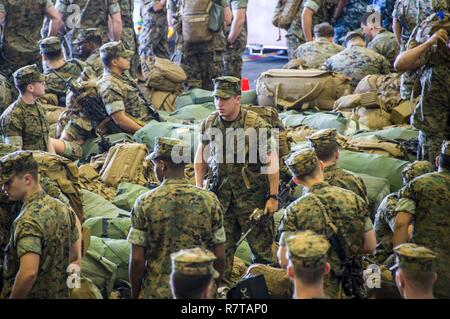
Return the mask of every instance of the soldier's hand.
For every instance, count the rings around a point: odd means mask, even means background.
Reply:
[[[278,211],[278,207],[279,205],[278,200],[274,199],[275,198],[270,198],[266,203],[265,210],[266,210],[268,214],[272,215],[276,212]]]
[[[429,43],[433,45],[437,43],[439,42],[437,41],[441,41],[445,44],[447,44],[449,40],[447,31],[443,29],[439,29],[441,30],[436,31],[428,40]]]
[[[153,11],[155,12],[159,12],[163,10],[164,7],[160,2],[156,2],[153,7]]]

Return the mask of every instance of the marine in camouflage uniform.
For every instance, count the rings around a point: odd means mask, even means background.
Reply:
[[[8,76],[21,67],[32,64],[42,65],[37,44],[40,38],[40,30],[45,17],[52,8],[54,10],[52,1],[48,0],[16,0],[14,1],[0,0],[0,12],[6,15],[4,21],[0,57],[0,72]]]
[[[396,224],[396,228],[394,232],[394,244],[399,244],[398,240],[400,231],[403,227],[407,228],[409,224],[414,223],[412,237],[412,242],[416,244],[428,247],[437,253],[439,257],[436,268],[438,279],[435,288],[436,297],[441,298],[450,298],[450,269],[448,266],[450,262],[450,253],[448,249],[448,244],[450,240],[450,220],[448,212],[450,205],[450,141],[445,141],[442,145],[440,152],[441,164],[443,158],[446,162],[446,167],[439,166],[438,172],[428,173],[414,179],[399,191],[399,201],[396,210],[397,215]]]
[[[429,48],[420,56],[420,80],[422,88],[420,98],[413,114],[411,124],[416,128],[420,130],[419,136],[418,160],[427,160],[433,163],[439,152],[441,142],[450,138],[450,111],[448,107],[450,103],[450,92],[447,87],[450,82],[450,51],[447,46],[439,41],[439,44]],[[415,29],[408,42],[407,49],[410,50],[428,41],[431,35],[430,30],[430,26],[439,26],[441,20],[436,13],[431,15],[427,18]],[[450,17],[449,11],[443,11],[444,18],[443,21],[448,21]]]
[[[98,82],[99,96],[101,97],[107,112],[110,116],[118,112],[123,111],[137,123],[142,126],[152,119],[148,106],[141,93],[137,83],[126,74],[117,74],[105,66],[104,72],[102,77]],[[85,139],[91,136],[93,128],[90,121],[85,117],[82,116],[78,117],[73,117],[63,130],[76,140]],[[121,42],[110,42],[103,45],[99,51],[103,60],[113,57],[131,58],[134,54],[134,52],[127,50]]]
[[[44,65],[44,74],[46,77],[45,81],[47,90],[46,93],[50,93],[55,94],[58,98],[58,105],[62,107],[66,106],[65,102],[67,89],[64,81],[57,76],[53,71],[57,72],[65,79],[78,79],[81,73],[86,66],[86,64],[80,60],[74,59],[64,61],[61,44],[59,38],[55,37],[49,37],[39,41],[40,53],[44,56],[44,60],[48,55],[60,54],[60,57],[56,59],[64,62],[64,64],[57,68],[53,68],[47,65]]]
[[[199,247],[214,251],[215,246],[225,243],[225,232],[223,226],[223,212],[219,201],[213,193],[191,185],[187,178],[177,178],[164,176],[161,185],[139,197],[136,201],[131,213],[132,228],[127,239],[131,244],[144,247],[146,263],[145,277],[140,290],[139,298],[171,298],[171,293],[169,285],[169,278],[171,271],[171,261],[170,254],[186,248]],[[148,158],[154,162],[159,160],[172,161],[172,152],[174,148],[181,146],[181,140],[161,137],[156,139],[155,148]]]
[[[76,39],[72,42],[75,50],[80,59],[83,59],[93,70],[99,78],[103,73],[104,68],[103,63],[101,59],[100,52],[100,48],[102,44],[100,35],[97,28],[89,28],[88,29],[80,30]],[[89,50],[87,56],[80,53],[84,50],[80,47],[85,46],[85,45],[92,46],[92,51]]]
[[[348,0],[342,12],[339,17],[335,21],[335,23],[332,23],[335,29],[335,33],[334,42],[340,44],[344,42],[347,33],[355,30],[359,28],[361,16],[367,11],[367,7],[369,4],[369,0]]]
[[[45,113],[40,103],[37,101],[33,104],[28,104],[20,97],[6,109],[0,117],[0,132],[3,139],[4,143],[18,146],[25,150],[38,150],[47,151],[49,139],[49,124]],[[45,81],[44,75],[39,72],[36,65],[31,65],[18,69],[13,76],[16,87]]]
[[[330,149],[335,151],[332,153],[335,155],[339,148],[336,137],[337,133],[336,129],[324,129],[316,132],[307,138],[309,146],[315,150],[319,159],[325,163],[324,172],[324,180],[331,185],[345,189],[353,192],[359,196],[367,202],[367,192],[366,187],[362,178],[348,171],[346,171],[338,167],[338,160],[332,157],[327,159],[323,154],[328,155]]]
[[[401,26],[401,52],[403,52],[406,48],[407,43],[410,36],[415,27],[421,23],[425,18],[433,13],[431,1],[417,0],[396,0],[392,15],[395,20],[394,27],[396,23]],[[401,76],[401,81],[400,94],[402,99],[409,100],[414,86],[414,92],[416,96],[420,93],[420,83],[416,80],[418,76],[416,71],[406,71]]]
[[[388,59],[392,66],[398,54],[400,49],[399,45],[396,40],[395,35],[387,30],[382,28],[374,38],[368,43],[367,48],[373,50]]]
[[[71,57],[77,57],[73,49],[73,41],[81,30],[89,28],[97,28],[102,38],[103,43],[109,42],[108,31],[109,21],[109,17],[119,13],[120,15],[120,0],[93,1],[87,0],[57,0],[56,7],[63,16],[66,28],[66,33],[65,37],[71,53]],[[79,13],[79,25],[75,25],[76,18]]]
[[[393,253],[392,240],[395,226],[396,210],[398,204],[399,196],[397,192],[388,195],[384,198],[379,207],[375,216],[374,227],[377,239],[377,246],[375,256],[377,263],[381,264],[390,261],[386,259]],[[408,164],[402,171],[404,186],[415,178],[433,171],[433,166],[430,162],[424,161],[418,161]]]
[[[249,229],[249,217],[256,208],[264,209],[268,201],[269,183],[268,176],[260,172],[263,166],[260,161],[271,152],[270,133],[271,126],[255,113],[239,106],[240,110],[236,119],[230,122],[226,121],[216,112],[212,114],[202,122],[200,132],[200,141],[202,145],[197,152],[209,148],[208,158],[202,160],[208,163],[210,170],[210,190],[216,194],[224,208],[224,221],[227,241],[225,245],[226,259],[225,281],[229,280],[233,266],[233,259],[241,234]],[[233,153],[218,142],[210,135],[216,133],[221,135],[225,145],[229,145],[235,138],[229,135],[237,129],[246,129],[252,127],[261,134],[261,129],[268,129],[266,141],[255,136],[258,140],[259,155],[256,163],[225,163],[225,153],[227,158],[231,156],[236,159],[243,155],[248,159],[248,141],[246,149],[232,148]],[[248,235],[247,240],[252,252],[254,262],[267,264],[272,261],[272,252],[271,248],[274,238],[274,221],[271,215],[254,228],[254,230]],[[240,80],[234,77],[222,77],[215,80],[214,85],[214,96],[218,99],[229,99],[241,95]],[[249,122],[252,117],[253,123]]]
[[[227,42],[227,44],[223,57],[224,73],[217,76],[227,75],[240,78],[242,71],[243,59],[242,57],[246,48],[247,44],[247,36],[248,32],[247,19],[245,16],[245,22],[243,26],[237,39],[232,43]],[[247,10],[248,0],[228,0],[230,6],[234,14],[239,10]],[[228,37],[231,31],[231,26],[229,26],[226,34]]]
[[[304,35],[302,29],[301,19],[302,15],[302,6],[300,6],[300,8],[294,18],[287,32],[285,38],[286,36],[287,51],[289,60],[291,60],[294,56],[294,52],[298,47],[300,45],[305,42]]]
[[[4,285],[1,294],[2,299],[9,296],[15,284],[16,275],[21,267],[20,260],[24,255],[31,253],[39,255],[39,267],[36,279],[26,298],[45,299],[61,299],[68,298],[69,294],[67,283],[67,268],[70,262],[70,256],[73,244],[80,238],[76,225],[76,214],[59,201],[50,197],[39,187],[37,191],[24,201],[20,210],[19,215],[13,222],[10,241],[5,252],[6,256],[3,271]],[[28,170],[37,170],[38,165],[34,160],[31,152],[23,151],[18,151],[5,156],[0,159],[0,168],[1,174],[0,181],[2,185],[18,174]]]
[[[383,56],[373,51],[362,46],[362,43],[359,44],[349,44],[346,49],[326,60],[325,65],[327,70],[341,73],[351,78],[350,84],[355,87],[361,79],[368,75],[377,74],[390,74],[390,65],[388,60]],[[346,41],[355,41],[351,39],[359,36],[363,42],[364,41],[359,33],[353,33],[353,32],[346,36]]]
[[[140,42],[139,51],[139,55],[142,57],[156,56],[161,58],[170,59],[169,49],[167,36],[168,34],[167,11],[165,4],[161,1],[157,0],[141,0],[141,14],[143,21],[143,27],[139,37]],[[155,12],[154,7],[158,1],[163,7],[162,11]]]
[[[295,201],[287,207],[279,228],[281,235],[279,245],[285,247],[287,238],[294,232],[310,230],[326,236],[330,234],[330,230],[325,221],[324,213],[328,215],[332,222],[343,235],[350,257],[360,258],[360,251],[364,241],[363,234],[373,230],[366,202],[361,197],[350,191],[338,187],[332,186],[326,182],[322,181],[311,186],[306,194]],[[307,148],[290,155],[286,162],[294,177],[304,176],[316,173],[320,162],[313,149]],[[329,262],[331,266],[331,273],[325,280],[325,287],[328,297],[337,298],[339,283],[337,276],[342,275],[342,264],[333,248],[329,255]]]
[[[137,37],[135,32],[133,19],[134,5],[134,0],[119,0],[120,9],[121,13],[122,27],[122,35],[121,40],[127,49],[135,53],[131,60],[131,66],[129,72],[132,77],[135,78],[139,67],[140,63],[138,52],[138,48]]]
[[[316,37],[313,41],[302,44],[295,50],[294,54],[295,58],[305,60],[304,67],[314,69],[318,69],[322,68],[325,61],[332,56],[344,50],[342,46],[332,43],[329,38],[323,37]]]

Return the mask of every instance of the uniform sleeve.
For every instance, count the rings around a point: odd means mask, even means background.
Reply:
[[[258,138],[259,154],[265,164],[268,161],[264,159],[265,156],[272,151],[272,147],[275,147],[276,143],[275,138],[272,134],[272,127],[260,117],[258,115],[258,117],[255,124],[256,130],[257,128]],[[266,137],[262,139],[260,137]]]
[[[391,72],[390,68],[390,64],[388,60],[383,56],[381,63],[382,63],[381,73],[384,74],[390,74]]]
[[[284,214],[279,227],[279,231],[281,235],[280,237],[279,244],[281,246],[285,246],[286,240],[290,235],[297,231],[298,231],[297,224],[297,218],[296,213],[294,208],[294,204],[291,204],[291,205],[287,207]]]
[[[370,218],[371,217],[366,217],[364,227],[364,232],[366,232],[371,231],[374,227],[372,222]]]
[[[305,3],[304,7],[308,8],[314,11],[314,13],[317,13],[321,7],[322,5],[322,0],[307,0]]]
[[[16,108],[9,113],[4,115],[4,116],[0,121],[2,127],[1,129],[5,143],[18,146],[22,146],[22,135],[23,129],[25,125],[24,118],[21,114]]]
[[[221,244],[225,243],[226,239],[224,226],[223,223],[223,210],[222,206],[217,198],[215,194],[210,193],[213,195],[212,212],[211,210],[212,216],[212,223],[213,239],[213,243],[217,245],[217,244]]]
[[[248,0],[231,0],[231,6],[232,10],[245,9],[247,8],[248,4]]]
[[[199,137],[199,142],[206,146],[207,145],[209,145],[210,141],[210,136],[209,132],[206,132],[206,124],[207,120],[203,120],[203,121],[200,126]]]
[[[27,253],[35,253],[41,255],[42,251],[41,241],[44,236],[43,232],[41,228],[35,221],[29,220],[21,220],[16,226],[14,234],[14,242],[17,249],[17,254],[19,258]]]
[[[79,238],[79,233],[78,229],[76,225],[76,216],[75,212],[71,209],[69,211],[71,222],[71,232],[70,237],[71,243],[75,243]]]
[[[108,3],[108,11],[110,15],[112,15],[116,13],[121,12],[119,1],[120,0],[109,0]]]
[[[102,99],[106,109],[108,116],[120,111],[125,111],[124,97],[123,93],[121,89],[118,85],[113,82],[109,82],[109,84],[101,93]]]
[[[51,0],[47,0],[46,6],[46,10],[47,9],[54,6],[54,2]]]
[[[5,0],[0,0],[0,12],[6,13],[6,7],[4,1]]]
[[[415,197],[413,188],[414,184],[410,181],[404,188],[399,191],[399,201],[396,209],[396,213],[403,212],[405,212],[415,216],[416,210]]]
[[[417,25],[412,32],[407,44],[407,46],[406,46],[408,50],[412,49],[422,44],[416,41],[416,36],[419,30],[420,25]],[[422,66],[428,63],[428,61],[430,58],[432,54],[432,50],[431,49],[427,49],[419,58],[421,67]]]
[[[392,17],[398,20],[402,14],[401,5],[403,1],[399,0],[397,0],[395,3],[394,8],[392,13]]]
[[[144,207],[144,202],[143,197],[139,197],[136,201],[134,206],[131,212],[131,228],[128,237],[128,241],[133,244],[145,247],[148,245],[146,237],[147,230],[144,213],[145,213]]]

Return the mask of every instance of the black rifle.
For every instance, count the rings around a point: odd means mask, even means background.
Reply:
[[[108,120],[109,116],[102,101],[100,97],[85,96],[77,101],[80,106],[82,114],[91,121],[93,127],[96,128],[101,124],[105,124],[104,125],[108,134],[120,133],[122,130],[112,119]],[[83,93],[83,89],[76,81],[71,78],[65,80],[56,70],[51,70],[57,77],[64,81],[66,88],[70,91],[77,97],[78,97]]]

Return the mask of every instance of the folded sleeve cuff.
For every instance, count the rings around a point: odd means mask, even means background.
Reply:
[[[121,11],[119,3],[115,3],[110,5],[108,10],[110,15],[112,15],[116,13],[121,12]]]
[[[373,228],[373,224],[370,218],[368,217],[367,217],[365,222],[364,229],[365,232],[371,231],[374,227]]]
[[[128,243],[129,241],[132,245],[133,244],[145,247],[147,246],[146,234],[145,232],[132,227],[131,228],[128,237]]]
[[[32,236],[28,236],[20,239],[17,244],[17,252],[18,258],[20,258],[27,253],[35,253],[39,255],[42,255],[41,242],[40,238]]]
[[[285,246],[286,244],[286,240],[292,233],[293,232],[285,231],[281,234],[279,241],[279,245],[281,246]]]
[[[410,213],[408,214],[415,215],[416,211],[416,205],[414,201],[410,199],[406,198],[401,198],[398,203],[396,210],[396,213],[403,212]]]
[[[110,103],[105,106],[108,114],[110,115],[120,111],[125,111],[125,106],[123,101],[116,101],[111,103]]]
[[[213,243],[216,244],[221,244],[225,243],[226,239],[225,231],[224,227],[219,228],[214,234],[213,239]]]
[[[312,10],[316,13],[319,11],[320,7],[321,6],[314,1],[308,0],[310,1],[306,1],[305,6],[306,7]]]

